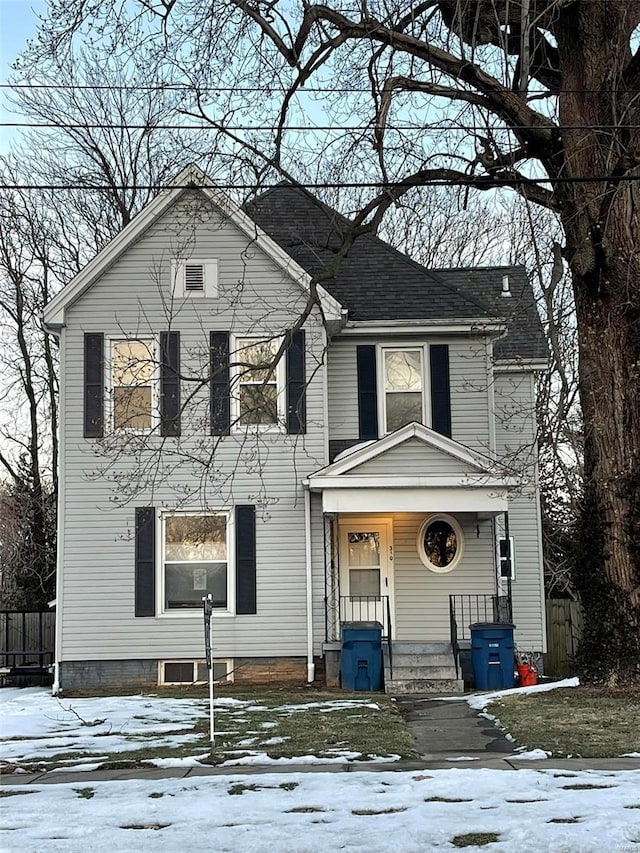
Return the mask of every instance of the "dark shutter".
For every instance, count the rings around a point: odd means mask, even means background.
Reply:
[[[230,336],[228,331],[220,332],[213,330],[210,334],[210,430],[212,435],[228,435],[230,431],[230,380],[229,357],[229,342]]]
[[[306,398],[305,389],[306,385],[305,364],[305,330],[300,330],[292,336],[291,342],[286,352],[287,393],[287,434],[301,434],[306,432]]]
[[[151,507],[136,507],[135,512],[135,617],[147,617],[155,615],[155,509]]]
[[[181,431],[180,414],[181,409],[180,392],[180,334],[176,331],[160,333],[161,364],[160,375],[160,398],[161,436],[179,436]]]
[[[104,431],[104,333],[85,333],[84,338],[84,436],[94,438],[103,437]]]
[[[256,536],[255,507],[251,505],[240,505],[235,508],[236,568],[236,614],[256,614]]]
[[[359,424],[359,437],[363,440],[378,439],[378,431],[376,369],[376,348],[372,345],[357,346],[357,372],[358,394]]]
[[[449,368],[449,350],[448,345],[433,345],[429,347],[430,359],[431,409],[431,423],[432,429],[446,436],[451,436],[451,414]]]

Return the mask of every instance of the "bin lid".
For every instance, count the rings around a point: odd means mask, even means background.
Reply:
[[[382,629],[382,624],[377,621],[351,621],[349,622],[342,622],[341,625],[342,629]]]
[[[515,629],[515,624],[506,622],[478,622],[470,625],[470,630],[497,629]]]

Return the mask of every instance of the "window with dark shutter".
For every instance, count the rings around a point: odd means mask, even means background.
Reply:
[[[257,613],[256,592],[256,532],[255,507],[251,505],[240,505],[235,508],[236,560],[236,614],[253,614]]]
[[[377,399],[376,376],[376,348],[372,345],[357,346],[357,374],[358,396],[359,430],[359,436],[361,440],[378,439],[378,431]]]
[[[229,357],[230,335],[229,331],[211,331],[210,336],[210,430],[212,435],[229,435],[230,431],[230,372]]]
[[[151,507],[136,507],[135,512],[135,617],[149,617],[155,615],[155,509]]]
[[[431,423],[432,429],[446,436],[451,437],[451,412],[449,366],[449,346],[445,345],[431,345],[429,349],[430,361],[431,407]]]
[[[287,433],[292,434],[303,434],[306,430],[306,410],[305,339],[305,330],[300,330],[293,335],[286,354],[287,394]]]
[[[160,382],[160,398],[161,436],[179,436],[181,429],[180,415],[181,411],[180,390],[180,336],[178,331],[162,332],[160,338],[161,359]]]
[[[84,429],[83,433],[85,437],[94,438],[102,437],[104,433],[104,333],[85,333],[84,338]]]

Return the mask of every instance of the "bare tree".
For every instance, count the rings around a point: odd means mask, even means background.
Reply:
[[[563,235],[562,256],[570,271],[576,311],[585,472],[581,560],[575,579],[586,614],[582,656],[587,674],[613,683],[627,676],[637,677],[640,655],[640,373],[638,220],[637,212],[640,151],[638,132],[640,56],[633,38],[640,21],[639,0],[428,0],[422,3],[349,0],[341,5],[245,0],[105,3],[97,9],[78,0],[53,5],[42,36],[47,48],[63,56],[98,18],[107,39],[127,32],[133,19],[145,35],[139,42],[147,50],[151,38],[194,95],[181,111],[206,123],[216,138],[228,143],[227,175],[258,183],[278,172],[307,184],[329,181],[359,185],[362,200],[354,234],[379,227],[386,212],[417,187],[446,182],[484,192],[507,188],[559,217]]]

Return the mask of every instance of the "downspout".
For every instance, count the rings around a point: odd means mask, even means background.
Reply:
[[[309,486],[305,483],[304,488],[305,543],[306,601],[307,655],[307,683],[313,683],[315,676],[315,667],[313,655],[313,602],[311,524],[311,503]]]
[[[58,338],[60,355],[59,364],[58,449],[58,482],[56,548],[55,643],[54,657],[52,695],[56,696],[61,692],[60,669],[60,661],[62,653],[62,638],[64,595],[63,573],[64,551],[64,520],[65,470],[65,456],[66,434],[65,416],[66,410],[65,394],[66,385],[64,377],[66,353],[64,326],[57,332],[45,326],[46,331]]]

